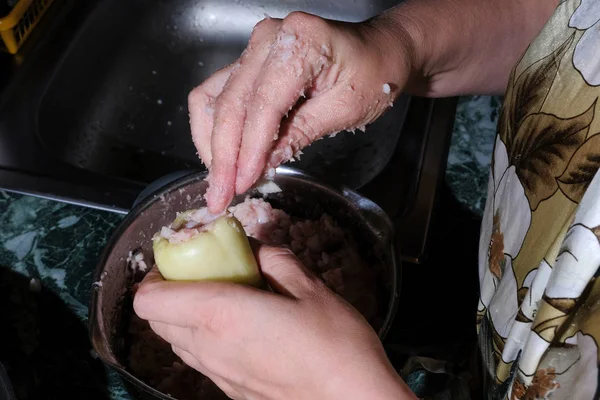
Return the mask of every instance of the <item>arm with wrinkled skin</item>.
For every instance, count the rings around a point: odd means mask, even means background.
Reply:
[[[387,49],[403,49],[399,52],[393,52],[389,66],[393,66],[405,57],[407,44],[411,58],[411,73],[405,88],[408,93],[422,96],[439,97],[474,94],[503,94],[507,84],[510,71],[528,46],[545,24],[558,4],[558,0],[510,0],[496,1],[474,0],[409,0],[366,22],[378,40],[384,42]]]

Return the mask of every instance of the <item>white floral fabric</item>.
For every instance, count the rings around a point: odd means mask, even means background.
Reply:
[[[600,3],[596,0],[583,0],[580,5],[572,16],[568,25],[584,32],[575,49],[573,59],[574,66],[582,75],[589,85],[600,85],[600,59],[598,56],[598,44],[600,40]]]
[[[600,328],[600,208],[600,18],[600,0],[565,0],[560,3],[551,19],[523,56],[511,74],[499,123],[491,169],[487,201],[482,224],[479,247],[480,298],[478,308],[479,341],[486,372],[486,395],[491,399],[594,399],[600,396],[598,371]]]

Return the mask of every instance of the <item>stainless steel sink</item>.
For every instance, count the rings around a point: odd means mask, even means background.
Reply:
[[[176,171],[203,168],[190,139],[186,94],[217,69],[235,60],[244,48],[254,25],[267,14],[273,17],[282,17],[297,9],[338,20],[362,21],[396,4],[394,0],[345,0],[327,1],[305,0],[189,0],[155,1],[145,0],[80,2],[63,0],[46,19],[46,26],[40,27],[36,45],[21,55],[23,61],[8,81],[0,99],[0,187],[119,212],[126,212],[142,189],[157,178]],[[434,101],[403,96],[387,114],[360,134],[343,134],[313,144],[295,166],[332,184],[363,190],[376,201],[389,205],[388,213],[400,217],[415,209],[415,201],[426,205],[427,212],[417,211],[428,218],[444,159],[455,105],[453,100]],[[428,198],[418,200],[424,189]]]
[[[190,138],[187,105],[187,93],[217,69],[236,60],[245,47],[253,26],[267,15],[282,17],[297,9],[332,18],[356,21],[368,18],[378,11],[393,5],[394,1],[373,2],[364,0],[352,2],[281,1],[263,0],[237,1],[193,0],[159,1],[131,0],[124,4],[117,0],[105,0],[98,4],[43,95],[39,110],[38,129],[41,141],[53,154],[71,165],[97,173],[135,181],[150,181],[177,169],[202,168]],[[397,108],[372,126],[366,135],[340,135],[333,140],[322,141],[309,148],[299,166],[320,177],[327,177],[338,183],[357,188],[369,181],[381,171],[393,153],[404,117],[406,99],[402,99]]]

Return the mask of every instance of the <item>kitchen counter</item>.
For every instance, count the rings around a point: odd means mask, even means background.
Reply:
[[[86,329],[87,311],[97,258],[111,233],[123,217],[115,214],[32,197],[0,192],[0,217],[3,228],[0,232],[0,305],[4,341],[0,353],[0,359],[7,369],[19,399],[55,398],[118,399],[131,398],[113,372],[107,370],[91,353]],[[446,174],[447,189],[443,194],[432,236],[433,249],[430,261],[419,267],[405,265],[402,300],[396,323],[387,340],[391,352],[399,354],[425,353],[451,359],[472,343],[476,302],[476,257],[478,221],[483,210],[495,128],[500,99],[487,97],[462,98],[459,103]],[[458,246],[456,235],[447,234],[458,225],[466,230],[461,239],[470,253],[464,255],[466,262],[452,263],[450,252]],[[461,289],[454,302],[444,301],[444,296],[452,296],[455,288],[450,282],[457,282],[465,278],[470,290]],[[446,335],[442,325],[447,322],[461,325],[456,321],[464,321],[464,329],[448,329],[454,333]],[[443,307],[456,307],[451,313],[435,306],[443,303]],[[457,273],[455,263],[465,269]]]

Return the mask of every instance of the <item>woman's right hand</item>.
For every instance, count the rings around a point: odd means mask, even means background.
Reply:
[[[361,129],[382,115],[400,93],[408,77],[410,56],[399,48],[397,34],[392,46],[390,36],[369,22],[357,24],[331,21],[296,11],[283,19],[266,18],[256,25],[246,49],[238,61],[218,71],[189,94],[189,106],[192,136],[200,156],[209,169],[210,186],[206,196],[209,209],[214,213],[222,212],[230,203],[234,195],[244,193],[273,168],[300,154],[301,149],[326,135],[345,130]]]
[[[332,291],[303,265],[290,250],[258,244],[253,248],[262,273],[275,292],[260,290],[243,285],[221,282],[167,282],[155,267],[145,277],[136,293],[133,304],[136,314],[149,323],[154,332],[171,344],[175,352],[188,365],[204,374],[233,399],[318,399],[322,400],[337,399],[353,400],[374,399],[415,400],[414,395],[393,368],[376,333],[359,312]]]

